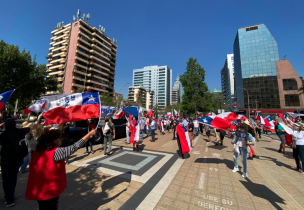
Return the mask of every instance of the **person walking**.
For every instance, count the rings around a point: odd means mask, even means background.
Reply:
[[[4,200],[2,204],[5,207],[11,207],[15,205],[15,190],[17,182],[17,177],[19,169],[22,163],[24,158],[28,155],[28,150],[25,142],[20,143],[20,142],[30,130],[29,128],[19,129],[16,128],[16,121],[13,119],[7,119],[4,124],[5,128],[4,132],[0,134],[0,141],[1,163],[1,172],[3,184],[4,196]]]
[[[59,130],[52,130],[45,133],[41,135],[38,139],[35,152],[33,152],[32,159],[30,166],[30,171],[27,185],[26,189],[26,193],[25,197],[29,200],[36,200],[39,205],[39,210],[57,210],[58,208],[59,197],[66,188],[67,186],[65,164],[64,159],[74,153],[86,143],[91,137],[95,135],[97,131],[94,129],[87,134],[81,139],[71,146],[59,148],[60,143],[61,139],[61,135]]]
[[[257,120],[256,123],[256,131],[259,136],[259,139],[261,139],[261,130],[262,126],[259,120]]]
[[[223,141],[226,134],[226,132],[222,130],[220,130],[220,141],[221,141],[220,145],[222,146],[223,145]]]
[[[145,126],[146,130],[147,138],[149,137],[149,132],[150,128],[149,123],[150,125],[150,117],[147,117],[145,121]]]
[[[206,125],[205,127],[205,131],[208,138],[209,142],[211,142],[211,126],[210,125]]]
[[[194,121],[193,120],[194,128],[194,136],[198,136],[199,124],[198,120],[197,119],[196,117]]]
[[[231,134],[235,135],[234,136],[233,139],[231,143],[233,144],[234,148],[234,156],[233,154],[234,162],[234,170],[233,168],[232,172],[238,172],[239,170],[238,163],[238,159],[241,154],[241,157],[243,165],[243,172],[242,177],[244,178],[248,178],[247,169],[248,169],[247,162],[247,156],[249,152],[250,149],[249,146],[250,145],[254,144],[254,139],[248,131],[248,125],[247,125],[243,123],[240,126],[240,130],[238,130]]]
[[[214,130],[216,137],[216,143],[214,144],[219,145],[220,139],[220,129],[214,128]]]
[[[102,131],[104,134],[104,155],[108,154],[109,155],[111,151],[112,141],[114,138],[115,140],[115,128],[113,123],[112,122],[112,118],[110,118],[105,120],[106,124],[104,127],[102,127]],[[105,130],[105,129],[106,125],[110,128],[106,131]],[[107,147],[107,145],[109,142],[109,147]],[[108,148],[108,152],[107,154],[107,150]]]
[[[190,119],[190,122],[188,126],[188,132],[191,143],[191,146],[193,149],[194,145],[193,134],[194,128],[193,121],[194,120]]]
[[[140,122],[139,120],[140,126],[140,130],[141,128],[140,132],[142,135],[142,140],[143,142],[143,137],[145,129],[145,122],[144,118],[141,118]]]
[[[281,142],[280,147],[278,151],[280,154],[283,150],[283,154],[285,154],[285,146],[286,142],[285,133],[286,132],[283,127],[279,124],[278,125],[278,133],[277,131],[278,137],[279,137]]]
[[[126,139],[127,137],[126,142],[128,144],[129,144],[130,138],[130,124],[129,120],[125,115],[126,121],[127,119],[126,126]]]
[[[151,142],[155,142],[155,132],[156,124],[154,116],[150,124],[151,134]]]
[[[85,155],[94,154],[93,146],[91,137],[85,144],[86,150],[85,154],[84,152]],[[89,127],[88,125],[88,130],[89,132],[94,129],[96,128],[96,124],[94,119],[89,119],[88,121]],[[91,151],[89,153],[88,147],[90,146]],[[68,146],[69,146],[68,144],[64,144],[63,147]]]

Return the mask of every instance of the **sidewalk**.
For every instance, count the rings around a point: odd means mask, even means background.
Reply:
[[[140,151],[133,151],[132,145],[126,144],[124,139],[113,141],[115,154],[105,157],[101,145],[94,145],[95,154],[84,155],[85,148],[78,150],[71,158],[71,164],[66,166],[68,186],[60,198],[59,209],[134,209],[142,210],[157,209],[222,209],[303,209],[304,177],[291,168],[295,165],[291,149],[287,148],[286,155],[277,152],[279,144],[275,135],[263,136],[261,141],[255,145],[255,150],[258,157],[253,160],[248,160],[248,179],[243,179],[240,173],[232,173],[233,163],[231,139],[225,137],[223,146],[216,146],[212,143],[207,142],[207,137],[201,135],[195,139],[195,146],[190,153],[191,157],[185,160],[178,157],[176,153],[178,148],[176,140],[172,140],[172,133],[164,135],[156,135],[156,142],[149,142],[150,138],[145,138],[140,147]],[[28,173],[19,175],[16,191],[16,206],[11,209],[38,209],[37,201],[27,201],[24,197]],[[4,196],[1,188],[0,197]],[[239,165],[242,166],[241,159]]]

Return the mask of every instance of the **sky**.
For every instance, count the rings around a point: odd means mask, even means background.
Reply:
[[[132,86],[132,77],[133,69],[137,69],[152,65],[168,65],[172,70],[172,86],[176,77],[186,72],[186,63],[190,57],[196,58],[206,72],[206,81],[210,90],[221,89],[221,83],[220,72],[224,65],[227,54],[233,53],[233,44],[238,28],[264,23],[277,41],[279,46],[280,60],[285,56],[289,60],[299,76],[304,76],[304,1],[299,0],[220,0],[107,0],[84,1],[80,0],[66,0],[38,1],[10,0],[1,2],[0,23],[0,38],[10,44],[18,45],[20,50],[25,49],[36,55],[38,64],[47,63],[46,57],[50,48],[51,34],[58,22],[71,23],[79,8],[82,13],[91,15],[90,25],[98,28],[99,24],[106,28],[106,35],[117,40],[117,57],[115,83],[115,92],[119,91],[123,84],[128,83],[120,92],[127,98],[128,86]]]

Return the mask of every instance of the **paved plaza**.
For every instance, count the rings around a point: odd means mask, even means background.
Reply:
[[[240,173],[233,173],[233,157],[231,139],[225,137],[223,146],[216,146],[213,142],[208,142],[205,134],[195,138],[195,145],[190,154],[190,158],[183,160],[177,154],[177,141],[172,139],[172,133],[163,135],[156,135],[156,142],[150,142],[150,137],[145,139],[140,145],[140,151],[133,151],[132,146],[125,143],[125,139],[114,140],[114,153],[110,156],[104,156],[102,146],[94,145],[95,154],[84,155],[85,147],[79,150],[70,157],[71,163],[66,166],[68,187],[61,196],[59,202],[59,209],[63,210],[116,209],[124,210],[129,209],[145,210],[184,209],[198,210],[207,209],[213,210],[248,209],[304,209],[304,176],[292,169],[295,165],[291,149],[287,147],[286,154],[278,153],[279,143],[278,138],[275,134],[263,135],[262,140],[254,145],[257,157],[253,160],[248,160],[248,179],[243,179]],[[11,209],[38,209],[37,201],[29,201],[24,198],[25,190],[28,176],[28,172],[19,175],[16,192],[16,206]],[[4,196],[1,188],[0,197]],[[216,138],[212,136],[212,141]]]

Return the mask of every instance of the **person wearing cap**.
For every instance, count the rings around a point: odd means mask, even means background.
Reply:
[[[293,156],[295,160],[296,164],[296,166],[294,169],[301,172],[301,174],[304,174],[303,172],[304,168],[304,128],[303,124],[299,122],[292,125],[285,120],[284,119],[285,124],[289,127],[293,129],[292,138],[293,136],[293,141],[296,141],[296,148],[293,148]],[[300,159],[301,159],[302,165],[302,167],[300,163]]]

